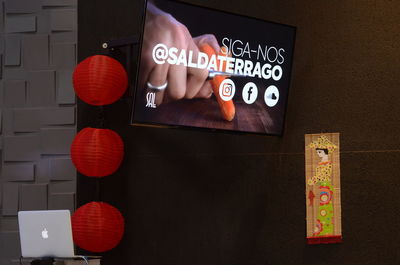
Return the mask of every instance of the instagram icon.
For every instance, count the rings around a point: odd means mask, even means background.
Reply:
[[[235,93],[235,86],[234,82],[230,79],[224,79],[226,80],[222,81],[219,87],[219,96],[220,96],[222,100],[227,101],[231,100],[234,97]]]

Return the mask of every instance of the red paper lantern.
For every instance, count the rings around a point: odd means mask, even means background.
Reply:
[[[105,105],[113,103],[119,99],[126,91],[128,84],[128,76],[123,66],[116,60],[110,57],[101,55],[96,55],[87,58],[77,65],[73,74],[73,83],[75,91],[79,98],[88,104],[100,106],[101,105]]]
[[[75,243],[81,248],[93,252],[104,252],[112,249],[118,245],[124,233],[124,218],[118,209],[104,202],[91,202],[82,206],[76,210],[71,219],[72,223],[73,237]]]
[[[78,171],[83,174],[90,177],[102,177],[113,174],[119,167],[122,161],[124,153],[124,146],[121,137],[115,132],[109,129],[98,129],[89,127],[80,131],[75,137],[71,146],[71,158],[73,163]]]

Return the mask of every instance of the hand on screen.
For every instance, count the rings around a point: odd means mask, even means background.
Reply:
[[[193,38],[193,40],[198,48],[199,48],[206,44],[210,45],[215,51],[217,55],[220,51],[220,47],[217,40],[215,36],[211,34],[205,34]],[[212,94],[212,87],[211,83],[208,81],[203,83],[203,85],[200,90],[196,97],[205,98],[209,98]],[[207,76],[208,74],[208,69],[207,71]]]
[[[174,47],[180,50],[193,51],[193,60],[197,60],[200,45],[207,43],[218,52],[220,48],[214,35],[203,35],[193,38],[186,26],[179,22],[169,14],[164,12],[149,2],[147,11],[144,38],[143,42],[141,64],[142,70],[141,87],[147,87],[148,83],[154,86],[160,87],[167,83],[167,89],[157,92],[156,97],[157,106],[163,102],[185,98],[189,99],[198,97],[203,98],[209,98],[212,94],[212,89],[210,83],[206,81],[208,76],[208,70],[188,67],[181,65],[171,65],[166,62],[162,64],[157,64],[153,58],[153,50],[156,45],[161,43],[168,47]]]

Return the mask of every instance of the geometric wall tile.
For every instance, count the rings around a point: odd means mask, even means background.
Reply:
[[[32,106],[48,106],[55,105],[55,71],[33,71],[28,73],[28,78],[27,99],[27,103]]]
[[[8,34],[3,34],[1,35],[0,48],[0,53],[3,54],[4,52],[4,40],[3,38]],[[4,33],[3,30],[5,29],[1,28],[0,29],[0,33]],[[0,13],[3,9],[2,10],[3,6],[1,4],[0,6]],[[4,17],[3,16],[3,14],[0,14],[0,18]],[[2,22],[0,22],[0,25],[2,25]],[[0,0],[0,4],[1,2],[1,0]]]
[[[41,109],[41,124],[48,125],[74,125],[75,123],[75,107],[62,107],[58,108],[45,108]]]
[[[4,108],[2,111],[2,134],[3,136],[14,135],[13,126],[13,110],[11,109]],[[3,139],[2,150],[4,149],[4,141]],[[3,159],[4,161],[4,156]]]
[[[50,175],[50,161],[51,159],[47,157],[42,157],[40,160],[36,161],[35,168],[35,183],[49,183]]]
[[[24,0],[5,0],[5,9],[6,13],[32,13],[37,12],[41,10],[41,5],[40,1]]]
[[[2,177],[7,181],[13,182],[14,181],[34,181],[34,165],[32,164],[5,164],[2,169]]]
[[[4,37],[8,35],[9,34],[3,34],[2,36],[1,34],[0,49],[0,54],[4,54],[5,48]],[[0,29],[0,33],[4,33],[3,30],[5,29],[1,28]],[[0,13],[2,10],[2,6],[0,5]],[[2,18],[2,14],[0,14],[0,18]],[[1,3],[1,0],[0,0],[0,4]]]
[[[4,106],[4,81],[2,80],[0,80],[0,108]]]
[[[59,70],[61,71],[57,71],[57,103],[60,104],[75,104],[76,100],[76,98],[74,90],[72,81],[72,77],[73,71],[71,70]]]
[[[7,217],[9,218],[4,218],[1,220],[0,227],[3,231],[18,231],[18,222],[17,218],[13,217]],[[1,216],[1,211],[0,214]]]
[[[42,129],[40,137],[41,153],[44,154],[50,154],[54,155],[61,154],[70,154],[70,147],[76,133],[75,128],[59,129],[55,129]]]
[[[14,135],[13,128],[13,113],[12,109],[10,109],[4,108],[2,111],[2,129],[2,135],[5,136],[10,135]],[[1,150],[5,149],[4,148],[4,139],[3,141]]]
[[[13,112],[13,126],[14,132],[34,132],[39,130],[40,128],[40,110],[38,109],[30,109],[24,108],[26,109],[14,109]]]
[[[77,0],[0,0],[0,151],[0,212],[0,265],[19,264],[20,248],[17,233],[10,234],[2,232],[18,231],[17,213],[18,209],[54,209],[65,208],[72,211],[75,207],[76,173],[68,153],[76,129],[75,106],[76,101],[72,83],[72,72],[76,63],[77,25]],[[3,218],[3,212],[7,217]]]
[[[59,193],[57,194],[50,194],[49,197],[49,210],[56,210],[63,209],[70,210],[71,213],[73,213],[75,204],[75,193]]]
[[[4,105],[4,81],[2,80],[0,80],[0,107],[1,109]]]
[[[4,79],[5,80],[26,80],[26,71],[23,69],[19,67],[6,67],[3,69]]]
[[[1,257],[4,258],[14,258],[19,257],[21,256],[20,247],[19,233],[16,231],[8,231],[6,232],[0,232],[0,243]]]
[[[72,193],[76,192],[76,182],[74,181],[60,181],[58,182],[51,182],[49,185],[49,194],[64,193]]]
[[[5,216],[16,216],[18,211],[18,206],[19,200],[18,202],[19,194],[19,184],[13,183],[3,183],[2,196],[3,200],[2,205],[2,215]]]
[[[0,7],[0,32],[3,33],[4,27],[4,16],[5,14],[4,9],[4,5],[1,4]],[[3,51],[2,49],[1,51]]]
[[[45,6],[76,6],[77,4],[77,0],[42,0],[42,5]]]
[[[51,25],[51,30],[54,31],[72,31],[76,29],[76,23],[75,23],[77,16],[77,14],[76,10],[72,9],[56,9],[50,11]]]
[[[25,105],[26,99],[26,82],[22,80],[7,80],[5,81],[4,82],[4,105],[8,107],[20,107]]]
[[[32,16],[7,16],[6,19],[5,29],[6,33],[18,33],[35,32],[36,30],[36,16],[30,15]]]
[[[32,69],[39,70],[47,67],[49,63],[49,35],[32,35],[30,36],[25,36],[23,40],[23,67],[26,69]]]
[[[76,178],[76,169],[73,164],[70,158],[58,158],[51,160],[50,169],[51,167],[51,174],[50,179],[53,180],[75,180]]]
[[[0,54],[0,80],[3,79],[3,54]]]
[[[43,9],[41,12],[37,13],[36,12],[37,18],[37,29],[36,33],[39,34],[48,34],[51,32],[50,17],[50,11],[52,10],[47,9]]]
[[[2,130],[3,118],[2,110],[0,108],[0,134],[2,134]],[[0,150],[2,150],[2,141],[0,141],[1,142],[0,145]]]
[[[50,46],[52,46],[52,50],[51,65],[53,65],[59,69],[73,69],[76,64],[76,45],[72,43],[55,43]]]
[[[8,136],[3,138],[3,156],[4,161],[37,161],[40,157],[39,146],[40,148],[39,137],[37,136]]]
[[[53,32],[50,36],[50,42],[53,43],[58,43],[62,42],[67,43],[77,43],[77,35],[76,31],[67,31],[63,32],[59,31],[60,32]]]
[[[1,52],[0,55],[0,80],[3,79],[3,59],[4,55],[3,57],[3,52]],[[5,49],[2,47],[4,47],[3,43],[0,47],[1,49]],[[3,42],[1,39],[1,43]]]
[[[0,107],[3,107],[4,105],[4,82],[6,81],[0,80]]]
[[[9,35],[5,36],[5,60],[4,65],[9,66],[19,66],[21,62],[21,38],[20,36],[12,35]]]
[[[22,184],[20,187],[20,210],[47,210],[48,187],[48,185],[46,184]]]

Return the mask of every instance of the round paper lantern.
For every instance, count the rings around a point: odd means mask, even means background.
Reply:
[[[110,57],[101,55],[96,55],[87,58],[77,65],[73,74],[73,84],[76,93],[80,99],[89,104],[98,106],[111,104],[118,100],[123,95],[127,88],[128,84],[128,79],[127,74],[123,66],[116,60]]]
[[[118,209],[104,202],[90,202],[77,209],[71,218],[74,242],[81,248],[93,252],[104,252],[112,249],[118,245],[124,233],[124,218]]]
[[[119,167],[122,161],[124,153],[124,146],[121,137],[115,132],[109,129],[100,129],[87,127],[79,132],[75,137],[71,146],[71,158],[73,163],[78,171],[83,174],[90,177],[102,177],[113,174]]]

